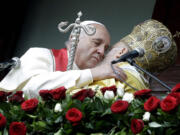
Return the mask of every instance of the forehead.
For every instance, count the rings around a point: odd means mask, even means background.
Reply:
[[[110,35],[108,31],[104,26],[97,24],[93,24],[91,25],[95,26],[96,29],[96,33],[94,35],[90,36],[91,38],[100,40],[100,39],[104,42],[109,45],[110,43]]]
[[[105,35],[110,37],[109,33],[106,27],[102,25],[98,24],[92,24],[96,29],[96,31],[95,35],[98,34],[100,34]]]

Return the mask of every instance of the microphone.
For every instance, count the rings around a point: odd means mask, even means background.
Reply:
[[[114,60],[110,63],[115,64],[119,62],[122,62],[123,60],[123,62],[127,60],[128,59],[132,59],[136,57],[140,57],[144,56],[144,49],[140,48],[135,48],[135,49],[123,55],[119,58],[116,60]]]
[[[18,68],[19,67],[21,63],[19,58],[17,57],[13,57],[13,58],[5,62],[1,63],[0,64],[0,71],[5,70],[3,69],[12,68],[10,69],[14,68]]]

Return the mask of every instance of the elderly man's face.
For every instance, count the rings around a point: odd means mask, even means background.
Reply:
[[[99,62],[101,62],[104,57],[104,53],[107,49],[109,47],[110,41],[110,36],[106,28],[98,24],[91,24],[96,27],[96,32],[93,36],[89,36],[84,33],[80,36],[80,40],[78,45],[77,48],[75,57],[75,61],[78,67],[81,69],[91,68],[96,66]]]

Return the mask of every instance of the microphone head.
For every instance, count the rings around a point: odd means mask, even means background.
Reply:
[[[134,49],[135,50],[139,53],[139,57],[143,57],[145,53],[144,49],[139,47]]]

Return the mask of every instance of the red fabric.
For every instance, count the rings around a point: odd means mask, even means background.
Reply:
[[[59,50],[53,49],[52,50],[53,54],[55,59],[56,71],[66,71],[67,68],[68,60],[67,50],[68,49],[64,48]]]

